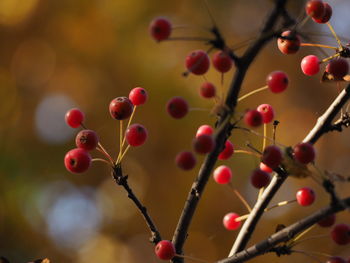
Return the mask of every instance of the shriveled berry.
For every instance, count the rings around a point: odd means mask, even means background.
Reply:
[[[91,162],[91,157],[89,153],[85,150],[81,148],[76,148],[67,152],[64,159],[64,163],[67,170],[73,173],[82,173],[86,171],[90,166]]]
[[[169,114],[171,116],[174,118],[178,119],[182,118],[188,113],[189,107],[187,101],[181,97],[172,97],[167,103],[166,107]]]
[[[212,59],[212,63],[215,69],[222,73],[225,73],[229,71],[232,67],[232,60],[228,54],[227,53],[220,50],[213,55]]]
[[[272,173],[274,171],[272,169],[262,162],[261,162],[259,166],[260,170],[264,171],[268,173]]]
[[[344,258],[337,256],[333,256],[329,258],[326,262],[327,263],[346,263],[346,260]]]
[[[196,75],[202,75],[206,73],[208,71],[210,64],[209,58],[206,52],[202,50],[198,50],[191,52],[186,58],[185,63],[186,69],[187,67],[188,72],[191,72]]]
[[[76,128],[80,126],[84,120],[84,113],[80,110],[78,108],[75,108],[68,110],[66,114],[65,115],[65,120],[67,124],[68,125],[73,128]]]
[[[168,240],[163,240],[159,242],[158,242],[155,248],[155,253],[158,258],[162,260],[168,260],[172,259],[175,255],[176,253],[175,248],[172,242]]]
[[[259,111],[255,110],[248,110],[245,114],[244,116],[244,120],[245,124],[251,127],[256,127],[260,126],[263,122],[263,117],[261,113]]]
[[[175,162],[178,167],[184,170],[190,170],[194,168],[196,164],[197,161],[195,156],[192,152],[188,151],[184,151],[179,153],[178,153],[175,159]]]
[[[337,58],[331,60],[326,67],[326,72],[327,72],[333,75],[335,79],[341,79],[346,75],[348,74],[349,70],[349,65],[346,59],[342,58]]]
[[[202,97],[207,98],[211,98],[215,97],[216,93],[216,87],[210,82],[204,82],[200,87],[199,92]]]
[[[266,124],[271,122],[274,118],[274,110],[272,106],[268,104],[262,104],[257,107],[257,110],[262,114],[263,122],[264,123]]]
[[[304,206],[308,206],[312,204],[315,200],[316,196],[314,191],[310,188],[309,187],[305,187],[300,189],[299,189],[296,194],[296,198],[299,205]]]
[[[225,145],[225,147],[219,155],[218,158],[220,160],[226,160],[230,158],[234,152],[234,148],[232,143],[228,140],[226,140]]]
[[[134,146],[134,147],[139,146],[145,143],[148,134],[146,128],[140,124],[139,124],[136,123],[131,125],[126,129],[125,134],[126,141],[127,141],[129,145]]]
[[[81,148],[87,151],[90,151],[96,148],[99,140],[97,135],[95,131],[91,130],[81,130],[77,135],[75,140],[77,148]]]
[[[165,18],[155,18],[151,23],[149,27],[150,33],[153,38],[157,41],[160,41],[168,39],[171,33],[172,27],[170,21]]]
[[[320,69],[320,61],[318,57],[314,55],[309,55],[305,57],[304,57],[301,62],[301,68],[304,74],[310,76],[314,75],[318,73]]]
[[[277,41],[278,49],[284,54],[293,54],[297,52],[299,50],[301,42],[300,39],[299,35],[295,32],[293,32],[289,30],[285,31],[284,31],[278,39]]]
[[[259,169],[255,169],[252,173],[250,179],[251,183],[254,187],[259,189],[265,187],[270,183],[271,179],[271,178],[270,174],[264,171]]]
[[[293,149],[293,153],[294,159],[303,164],[307,164],[314,161],[315,157],[315,150],[312,144],[308,143],[298,143]]]
[[[133,109],[134,106],[133,105],[129,98],[125,97],[117,97],[110,102],[109,109],[111,115],[114,119],[119,120],[123,120],[128,118],[131,116]]]
[[[193,147],[195,152],[199,154],[206,154],[210,152],[214,149],[215,145],[215,142],[212,136],[210,135],[203,134],[193,139]]]
[[[196,137],[197,137],[204,134],[208,135],[212,135],[214,131],[214,129],[209,125],[201,125],[198,129],[196,133]]]
[[[236,220],[239,216],[238,214],[234,213],[231,212],[231,213],[226,214],[223,219],[223,223],[224,227],[228,230],[235,230],[239,228],[241,224],[241,221],[236,221]]]
[[[137,106],[140,105],[144,104],[147,100],[148,95],[147,94],[146,90],[140,87],[135,87],[137,88],[132,89],[129,94],[129,98],[133,105]]]
[[[288,78],[287,74],[282,71],[272,71],[267,77],[266,82],[271,92],[275,93],[279,93],[284,91],[288,86],[289,81]]]
[[[346,224],[338,224],[334,226],[331,232],[331,236],[334,242],[339,245],[345,245],[350,243],[350,226]]]
[[[325,12],[325,7],[324,9],[323,1],[317,0],[310,0],[312,1],[308,1],[305,8],[306,9],[306,13],[313,18],[317,19],[321,19],[324,16]]]
[[[332,214],[324,218],[318,222],[318,225],[322,227],[328,227],[332,226],[335,222],[336,221],[336,217],[335,214]]]
[[[332,8],[328,3],[324,2],[323,1],[324,9],[324,13],[323,17],[319,19],[313,18],[312,18],[316,23],[320,23],[322,24],[327,23],[330,19],[332,15]]]
[[[262,155],[262,162],[266,165],[272,169],[274,169],[278,167],[281,163],[283,158],[281,150],[277,146],[273,145],[270,145],[265,148]]]
[[[216,183],[221,184],[226,184],[230,182],[232,177],[232,173],[231,169],[227,166],[225,165],[221,165],[215,169],[213,173],[213,177]]]

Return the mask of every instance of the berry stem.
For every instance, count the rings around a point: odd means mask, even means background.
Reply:
[[[304,46],[317,47],[327,48],[335,50],[336,50],[339,48],[327,45],[320,44],[308,43],[301,43],[300,46]]]
[[[335,38],[337,42],[339,47],[339,51],[342,51],[343,49],[343,47],[339,38],[336,33],[334,29],[328,21],[327,23],[326,23],[332,33]]]
[[[313,251],[309,251],[308,249],[308,251],[298,250],[291,250],[291,252],[304,253],[309,253],[314,255],[321,256],[328,258],[334,257],[332,255],[325,253]]]
[[[251,213],[252,208],[251,207],[244,197],[240,194],[240,192],[233,187],[232,182],[228,182],[230,183],[228,184],[230,188],[234,191],[235,194],[238,198],[243,204],[247,209],[249,213],[250,211]]]
[[[254,90],[238,98],[237,102],[239,102],[254,94],[265,90],[268,89],[268,86],[266,86],[268,85],[264,86],[260,88]]]
[[[174,255],[181,258],[188,259],[194,261],[206,263],[209,263],[209,261],[208,261],[194,257],[185,255],[177,254]]]
[[[130,145],[129,144],[123,153],[123,148],[126,140],[125,133],[122,137],[123,132],[122,121],[120,121],[120,150],[118,155],[117,162],[115,163],[120,163],[122,159],[127,151]],[[126,130],[128,129],[130,125],[136,111],[137,106],[135,105],[133,108],[133,110],[127,124]]]
[[[283,201],[276,204],[270,207],[266,208],[265,209],[264,211],[266,212],[278,207],[279,207],[290,204],[291,203],[293,203],[297,201],[296,199],[293,200]]]
[[[103,147],[100,143],[98,143],[98,147],[96,147],[96,150],[100,152],[105,156],[107,157],[107,159],[111,162],[109,163],[113,165],[114,164],[114,160],[112,158],[108,153]]]
[[[234,151],[235,155],[237,153],[241,153],[255,156],[259,158],[262,156],[257,153],[245,150],[236,150]]]
[[[118,158],[116,163],[119,164],[117,163],[121,163],[122,160],[129,149],[130,147],[130,146],[129,144],[121,155],[120,158]]]
[[[309,257],[319,263],[323,263],[324,262],[320,260],[315,256],[311,254],[304,251],[298,250],[292,250],[289,252],[292,252],[302,254],[308,257]]]
[[[109,165],[112,164],[106,160],[102,158],[94,158],[90,161],[95,162],[99,162],[97,161],[105,163]]]
[[[267,125],[265,122],[263,125],[263,142],[262,151],[266,148],[267,140]]]
[[[323,63],[328,62],[326,61],[332,60],[332,59],[340,56],[340,53],[337,53],[324,59],[320,62],[320,64]]]
[[[118,161],[122,152],[123,144],[123,137],[125,140],[125,136],[123,132],[123,120],[120,120],[119,123],[120,124],[119,127],[120,127],[119,132],[119,151],[117,159]]]
[[[330,236],[327,234],[323,234],[321,235],[317,235],[313,236],[303,239],[291,243],[292,246],[295,246],[299,244],[307,241],[312,240],[323,238],[326,238]]]

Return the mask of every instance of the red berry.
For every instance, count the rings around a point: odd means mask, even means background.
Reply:
[[[91,130],[81,130],[77,135],[75,140],[77,148],[81,148],[87,151],[90,151],[96,148],[99,140],[97,135],[95,131]]]
[[[276,146],[274,145],[270,145],[265,148],[262,155],[262,162],[266,165],[272,169],[274,169],[278,167],[281,163],[283,158],[281,150]]]
[[[168,260],[172,259],[175,255],[176,253],[175,248],[172,242],[168,240],[163,240],[159,242],[158,242],[155,248],[155,253],[158,258],[162,260]]]
[[[213,175],[214,180],[219,184],[226,184],[230,182],[232,177],[232,173],[231,169],[227,166],[223,165],[221,165],[214,170]]]
[[[230,158],[234,152],[233,144],[228,140],[225,143],[225,147],[219,155],[218,158],[220,160],[226,160]]]
[[[288,82],[289,83],[287,74],[281,71],[272,71],[267,77],[266,81],[269,88],[271,92],[275,93],[279,93],[284,91],[288,86]]]
[[[318,19],[312,18],[315,22],[320,23],[327,23],[330,19],[332,15],[332,10],[331,6],[327,3],[324,2],[323,4],[324,6],[324,14],[322,18]]]
[[[193,147],[195,152],[199,154],[206,154],[210,152],[214,149],[215,145],[215,142],[212,136],[210,135],[203,134],[193,139]]]
[[[315,150],[312,144],[308,143],[298,143],[293,149],[293,153],[294,159],[303,164],[307,164],[314,161],[315,157]]]
[[[317,0],[310,0],[306,5],[305,10],[306,8],[306,13],[313,18],[317,19],[321,19],[324,15],[325,13],[325,9],[323,3],[323,1]]]
[[[137,106],[140,105],[144,104],[146,101],[148,96],[146,90],[140,87],[135,87],[137,88],[132,89],[129,94],[129,98],[133,105]]]
[[[201,125],[198,129],[196,133],[196,137],[197,137],[204,134],[208,135],[212,135],[214,131],[214,129],[209,125]]]
[[[317,56],[313,55],[309,55],[305,57],[304,57],[301,62],[301,68],[304,74],[310,76],[314,75],[318,73],[320,69],[320,61]]]
[[[262,115],[263,119],[263,123],[266,123],[264,124],[271,122],[274,118],[274,110],[271,105],[267,104],[262,104],[257,107],[257,111],[259,111]]]
[[[270,182],[271,178],[270,174],[266,172],[259,169],[257,169],[253,171],[250,178],[251,182],[251,183],[254,187],[259,189],[267,186]]]
[[[335,222],[336,221],[336,217],[335,214],[332,214],[328,216],[318,222],[318,225],[322,227],[328,227],[332,226]]]
[[[341,79],[346,75],[348,74],[349,69],[349,65],[346,59],[342,58],[335,58],[337,59],[332,59],[326,67],[326,72],[331,74],[333,75],[335,79]]]
[[[73,108],[68,111],[67,112],[65,116],[65,120],[67,124],[68,125],[73,128],[76,128],[80,126],[84,120],[84,113],[78,109],[77,108]]]
[[[296,34],[296,32],[293,32],[289,30],[288,31],[284,31],[278,39],[277,42],[278,48],[282,53],[287,54],[293,54],[297,52],[299,50],[301,41],[299,35]]]
[[[185,100],[181,97],[172,97],[168,102],[166,106],[167,110],[168,113],[174,118],[178,119],[182,118],[188,113],[189,107],[187,101]]]
[[[91,163],[91,157],[89,153],[85,150],[81,148],[76,148],[71,150],[65,155],[64,162],[65,166],[67,170],[73,173],[82,173],[86,171],[89,167]]]
[[[273,170],[262,162],[261,162],[259,166],[260,170],[264,171],[268,173],[272,173],[273,171]]]
[[[183,151],[183,152],[178,153],[175,159],[175,163],[176,163],[178,167],[184,170],[191,170],[195,166],[197,161],[195,155],[191,152],[187,151]]]
[[[187,56],[185,61],[185,65],[188,71],[191,72],[196,75],[201,75],[205,74],[208,70],[210,65],[209,57],[208,57],[207,53],[201,50],[197,50],[192,52]]]
[[[171,24],[167,19],[163,18],[155,18],[151,23],[149,28],[151,36],[155,39],[155,40],[160,41],[167,39],[168,39],[171,33],[171,28],[172,30]]]
[[[297,191],[296,196],[297,201],[299,205],[304,206],[308,206],[312,204],[315,200],[315,193],[312,189],[308,187],[304,187]]]
[[[334,226],[331,232],[331,236],[334,242],[339,245],[345,245],[349,243],[350,243],[350,229],[349,225],[345,224],[338,224]]]
[[[210,82],[204,82],[200,87],[200,88],[199,92],[202,97],[207,98],[211,98],[215,97],[216,93],[216,87]]]
[[[222,73],[226,73],[227,72],[231,69],[232,65],[232,60],[228,54],[227,53],[220,50],[215,53],[212,58],[212,62],[215,69]]]
[[[245,124],[252,127],[256,127],[261,125],[263,121],[263,117],[261,113],[259,111],[255,110],[250,110],[246,112],[244,116],[244,120]]]
[[[110,102],[109,109],[111,116],[115,119],[119,120],[123,120],[128,118],[131,116],[133,109],[133,105],[129,98],[125,97],[117,97]]]
[[[145,127],[140,124],[132,124],[126,129],[125,134],[126,142],[127,140],[128,144],[135,147],[144,144],[147,138],[147,131]]]
[[[326,262],[327,263],[346,263],[346,260],[344,258],[337,256],[333,256],[329,258]]]
[[[239,215],[235,213],[229,213],[225,215],[223,219],[223,223],[224,227],[228,230],[235,230],[239,228],[241,224],[241,222],[236,220],[237,217],[238,219]]]

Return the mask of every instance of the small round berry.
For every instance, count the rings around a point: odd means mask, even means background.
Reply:
[[[147,100],[148,95],[147,94],[146,90],[140,87],[135,87],[137,88],[132,89],[129,94],[129,98],[133,105],[137,106],[140,105],[144,104]]]
[[[125,132],[125,136],[126,140],[130,146],[135,146],[133,147],[139,146],[145,143],[148,134],[146,128],[140,124],[132,124],[127,128]]]
[[[174,118],[178,119],[182,118],[188,113],[189,107],[187,101],[181,97],[172,97],[167,103],[166,107],[169,114],[171,116]]]
[[[155,253],[158,258],[162,260],[170,260],[174,257],[176,253],[175,248],[172,242],[168,240],[163,240],[159,242],[158,242],[155,248]]]
[[[341,79],[346,75],[348,74],[349,69],[349,65],[346,59],[342,58],[338,58],[336,59],[332,59],[328,64],[326,67],[326,72],[331,74],[333,75],[335,79]]]
[[[293,153],[294,159],[303,164],[307,164],[314,161],[315,157],[315,150],[312,144],[308,143],[298,143],[293,149]]]
[[[274,110],[272,106],[268,104],[262,104],[257,107],[257,111],[259,111],[262,115],[263,119],[263,123],[265,123],[266,124],[271,122],[274,118]]]
[[[271,92],[275,93],[279,93],[284,91],[288,86],[289,81],[288,78],[287,74],[281,71],[272,71],[267,77],[266,81],[269,88]]]
[[[327,263],[346,263],[346,260],[344,258],[337,256],[333,256],[329,258],[326,262]]]
[[[328,4],[329,3],[323,2],[324,8],[324,14],[322,18],[318,19],[312,18],[316,23],[320,23],[322,24],[327,23],[330,19],[332,15],[332,7]]]
[[[296,34],[298,33],[288,30],[286,31],[284,31],[278,39],[277,41],[278,49],[284,54],[293,54],[297,52],[299,50],[301,42],[300,39],[299,35]]]
[[[304,74],[310,76],[314,75],[318,73],[320,69],[320,61],[318,57],[314,55],[309,55],[305,57],[304,57],[301,62],[301,68]]]
[[[93,150],[97,147],[99,140],[97,135],[95,131],[91,130],[81,130],[77,135],[75,140],[77,148],[81,148],[87,151],[89,151]]]
[[[332,214],[328,216],[318,222],[318,225],[322,227],[328,227],[332,226],[335,222],[336,221],[336,217],[335,214]]]
[[[216,183],[221,184],[226,184],[230,182],[232,177],[232,173],[231,169],[228,166],[222,165],[215,169],[213,173],[213,177]]]
[[[183,151],[183,152],[178,153],[175,159],[175,162],[178,167],[184,170],[190,170],[194,168],[196,164],[197,161],[195,155],[191,152],[187,151]]]
[[[212,63],[215,69],[222,73],[225,73],[229,71],[232,67],[232,60],[228,54],[227,53],[220,50],[215,53],[212,58]]]
[[[339,245],[345,245],[349,243],[350,243],[350,226],[346,224],[338,224],[334,226],[331,232],[331,236],[334,242]]]
[[[216,93],[216,87],[210,82],[204,82],[200,87],[199,92],[202,97],[207,98],[211,98],[215,97]]]
[[[274,171],[272,169],[262,162],[261,162],[259,166],[260,170],[264,171],[268,173],[272,173]]]
[[[251,182],[251,183],[254,187],[259,189],[265,187],[270,183],[271,179],[271,178],[270,174],[262,170],[258,169],[257,169],[253,171],[250,178]]]
[[[315,200],[315,193],[312,189],[308,187],[304,187],[304,188],[299,189],[296,194],[296,198],[299,205],[304,206],[310,206]]]
[[[210,135],[203,134],[193,139],[193,147],[195,152],[199,154],[206,154],[210,152],[214,149],[215,145],[215,142],[212,136]]]
[[[65,120],[68,126],[73,127],[71,128],[76,128],[80,126],[84,120],[84,113],[77,108],[73,108],[68,111],[67,112],[65,115]]]
[[[225,215],[223,219],[223,223],[224,227],[228,230],[235,230],[239,228],[241,224],[241,221],[236,221],[236,220],[239,216],[238,214],[234,213],[229,213]]]
[[[157,41],[160,41],[168,39],[171,33],[172,28],[171,24],[168,19],[162,18],[155,18],[151,23],[149,27],[150,33],[153,38]]]
[[[67,170],[73,173],[82,173],[86,171],[89,167],[91,163],[91,157],[89,153],[85,150],[81,148],[76,148],[67,152],[64,159],[64,163]]]
[[[251,127],[257,127],[261,125],[263,121],[263,117],[261,113],[259,111],[255,110],[248,110],[245,114],[244,116],[244,120],[245,124]]]
[[[306,9],[306,13],[313,18],[317,19],[321,19],[324,15],[325,13],[325,9],[323,3],[323,1],[317,0],[312,0],[307,2],[305,9]]]
[[[214,131],[214,129],[209,125],[201,125],[198,129],[196,133],[196,137],[200,136],[204,134],[208,135],[212,135]]]
[[[201,75],[205,74],[208,70],[210,65],[209,57],[208,57],[207,53],[202,50],[197,50],[192,52],[187,56],[185,61],[185,65],[188,71],[191,72],[196,75]]]
[[[110,102],[109,109],[111,115],[114,119],[119,120],[123,120],[128,118],[131,116],[133,109],[133,105],[129,98],[125,97],[117,97]]]
[[[273,145],[270,145],[265,148],[262,155],[262,162],[266,165],[272,169],[274,169],[278,167],[281,163],[283,158],[281,150],[277,146]]]
[[[218,158],[220,160],[226,160],[230,158],[234,152],[234,148],[232,143],[228,140],[226,140],[225,145],[225,147],[219,155]]]

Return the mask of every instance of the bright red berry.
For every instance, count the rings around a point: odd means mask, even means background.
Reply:
[[[145,143],[148,134],[146,128],[140,124],[132,124],[126,129],[125,134],[126,141],[127,141],[129,145],[134,146],[134,147],[139,146]]]
[[[77,108],[73,108],[68,111],[67,112],[65,116],[65,120],[67,124],[68,125],[73,128],[76,128],[80,126],[84,120],[84,113]]]
[[[271,122],[274,118],[274,110],[271,105],[267,104],[262,104],[257,107],[257,111],[259,111],[262,115],[263,119],[263,123],[265,123],[266,124]]]
[[[187,101],[181,97],[172,97],[168,102],[166,106],[168,112],[171,117],[178,119],[182,118],[188,113],[189,107]]]
[[[344,258],[337,256],[333,256],[329,258],[326,262],[327,263],[346,263],[346,260]]]
[[[305,9],[306,9],[306,13],[313,18],[317,19],[321,19],[324,15],[325,13],[325,9],[323,3],[323,1],[317,0],[312,0],[307,2]]]
[[[314,55],[309,55],[305,57],[304,57],[301,62],[301,68],[304,74],[310,76],[314,75],[318,73],[320,69],[320,61],[318,57]]]
[[[278,49],[284,54],[293,54],[297,52],[299,50],[301,42],[300,39],[299,35],[295,32],[288,30],[289,31],[284,31],[278,39],[277,41]]]
[[[259,169],[254,170],[251,175],[250,179],[251,183],[254,187],[259,189],[267,186],[270,182],[271,178],[270,174],[258,168]]]
[[[234,152],[234,148],[232,143],[228,140],[226,140],[225,145],[225,147],[219,155],[218,158],[220,160],[226,160],[230,158]]]
[[[194,168],[196,164],[197,161],[195,155],[191,152],[187,151],[183,151],[183,152],[178,153],[175,159],[175,162],[178,167],[184,170],[190,170]]]
[[[129,98],[133,105],[137,106],[140,105],[144,104],[147,100],[148,95],[147,94],[146,90],[140,87],[135,87],[137,88],[132,89],[129,94]]]
[[[245,124],[252,127],[256,127],[260,126],[263,122],[263,117],[261,113],[259,111],[255,110],[250,110],[246,112],[244,116],[244,120]]]
[[[334,226],[331,232],[331,236],[334,242],[339,245],[345,245],[350,243],[350,226],[346,224],[338,224]]]
[[[231,69],[232,65],[232,60],[228,54],[227,53],[220,50],[215,53],[212,58],[212,63],[215,69],[222,73],[226,73],[227,72]]]
[[[304,206],[308,206],[312,204],[315,200],[315,193],[312,189],[308,187],[304,187],[297,191],[296,196],[297,201],[299,205]]]
[[[160,41],[168,39],[171,33],[172,28],[171,24],[168,19],[162,18],[155,18],[151,23],[149,28],[151,36],[152,36],[155,40]]]
[[[279,93],[284,91],[288,86],[289,81],[288,78],[287,74],[281,71],[272,71],[267,77],[266,81],[269,88],[271,92],[275,93]]]
[[[77,135],[75,140],[77,148],[81,148],[87,151],[89,151],[93,150],[97,147],[99,140],[97,135],[95,131],[91,130],[81,130]]]
[[[111,115],[114,119],[119,120],[123,120],[128,118],[131,116],[133,109],[133,105],[129,98],[125,97],[117,97],[110,102],[109,109]]]
[[[223,165],[221,165],[214,170],[213,175],[214,180],[219,184],[226,184],[230,182],[232,177],[232,173],[231,169],[227,166]]]
[[[308,143],[298,143],[293,149],[293,153],[294,159],[303,164],[307,164],[314,161],[315,157],[315,150],[312,144]]]
[[[205,74],[208,70],[210,65],[209,57],[208,57],[207,53],[202,50],[197,50],[192,52],[187,56],[185,61],[185,65],[188,71],[191,72],[196,75],[201,75]]]
[[[162,260],[168,260],[172,259],[175,255],[176,253],[175,248],[172,242],[168,240],[163,240],[159,242],[158,242],[155,248],[155,253],[158,258]]]
[[[64,162],[65,166],[67,170],[73,173],[82,173],[86,171],[89,167],[91,163],[91,157],[89,153],[85,150],[81,148],[76,148],[71,150],[65,155]]]
[[[335,214],[332,214],[328,216],[318,222],[318,225],[322,227],[328,227],[332,226],[335,222],[336,221],[336,217]]]
[[[274,171],[272,169],[262,162],[261,162],[259,166],[260,170],[264,171],[268,173],[272,173]]]
[[[337,58],[331,60],[326,67],[326,72],[331,74],[333,75],[335,79],[343,79],[344,76],[348,74],[349,69],[349,65],[346,59],[342,58]]]
[[[209,125],[201,125],[198,129],[196,133],[196,137],[197,137],[204,134],[208,135],[212,135],[214,131],[214,129]]]
[[[200,87],[199,92],[202,97],[207,98],[211,98],[215,97],[216,93],[216,87],[210,82],[204,82]]]
[[[215,145],[215,142],[212,136],[210,135],[203,134],[193,139],[193,147],[195,152],[199,154],[206,154],[210,152],[214,149]]]
[[[274,145],[270,145],[265,148],[262,155],[262,162],[266,165],[272,169],[274,169],[278,167],[281,163],[283,158],[281,150],[276,146]]]
[[[236,220],[239,216],[238,214],[234,213],[229,213],[225,215],[223,219],[223,223],[224,227],[228,230],[235,230],[239,228],[241,224],[241,221],[236,221]]]
[[[315,22],[323,24],[328,22],[330,19],[332,15],[332,9],[330,5],[328,3],[324,2],[323,1],[324,9],[324,14],[322,18],[318,19],[312,18]]]

